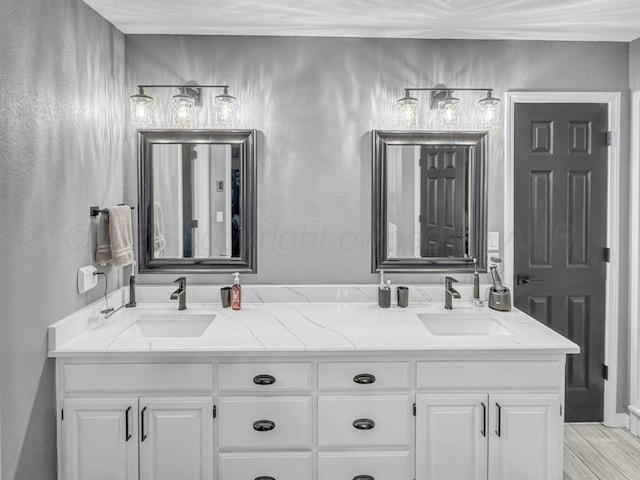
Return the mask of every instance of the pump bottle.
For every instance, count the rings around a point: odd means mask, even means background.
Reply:
[[[239,279],[239,272],[237,272],[232,275],[234,275],[234,282],[231,288],[231,295],[230,293],[231,301],[231,306],[233,310],[241,310],[241,287]]]

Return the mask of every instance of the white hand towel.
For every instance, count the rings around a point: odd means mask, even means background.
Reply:
[[[109,229],[111,250],[112,264],[115,266],[123,266],[128,265],[134,262],[132,226],[131,209],[128,205],[107,207],[109,219]]]
[[[103,213],[100,216],[98,225],[97,238],[96,263],[102,266],[106,266],[112,263],[110,234],[109,215]]]

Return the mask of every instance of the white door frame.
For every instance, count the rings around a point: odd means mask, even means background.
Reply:
[[[630,192],[630,286],[629,295],[630,299],[629,312],[629,350],[630,364],[629,368],[630,378],[630,403],[629,407],[630,423],[630,429],[635,435],[640,436],[640,322],[639,318],[640,312],[640,255],[640,90],[632,93],[631,156],[630,175],[631,179]]]
[[[607,210],[607,244],[611,250],[610,261],[606,266],[605,335],[605,363],[608,367],[608,379],[604,385],[604,408],[603,423],[608,426],[626,426],[626,416],[617,416],[618,335],[619,301],[619,244],[620,228],[619,215],[620,197],[620,106],[621,96],[620,92],[559,92],[513,91],[506,94],[505,145],[505,200],[504,237],[505,277],[509,283],[514,279],[514,204],[510,199],[514,198],[514,112],[516,103],[600,103],[608,105],[608,130],[612,132],[611,145],[608,149],[608,187]]]

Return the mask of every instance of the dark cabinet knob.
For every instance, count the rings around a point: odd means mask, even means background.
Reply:
[[[361,430],[370,430],[374,428],[375,427],[375,423],[374,421],[370,419],[363,418],[361,419],[354,420],[353,425],[356,429]]]
[[[270,385],[275,383],[276,382],[276,378],[274,376],[266,374],[260,374],[262,375],[257,375],[253,378],[253,382],[257,385]]]
[[[253,429],[260,432],[269,431],[273,430],[275,428],[275,424],[273,421],[267,420],[258,420],[253,423]]]
[[[275,478],[270,476],[259,476],[258,478],[257,476],[255,480],[275,480]]]
[[[373,476],[369,475],[358,475],[354,477],[353,480],[375,480],[375,478]]]
[[[353,379],[354,382],[360,384],[371,384],[375,382],[376,378],[373,374],[363,373],[364,374],[359,374],[354,376]]]

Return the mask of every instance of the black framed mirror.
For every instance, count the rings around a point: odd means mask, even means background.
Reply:
[[[139,208],[138,236],[140,272],[256,272],[256,130],[184,130],[172,129],[168,130],[138,130],[139,164]]]
[[[476,258],[478,271],[486,271],[487,204],[486,191],[486,166],[488,146],[487,132],[372,131],[372,163],[373,171],[372,194],[372,272],[381,269],[392,272],[472,272]]]

